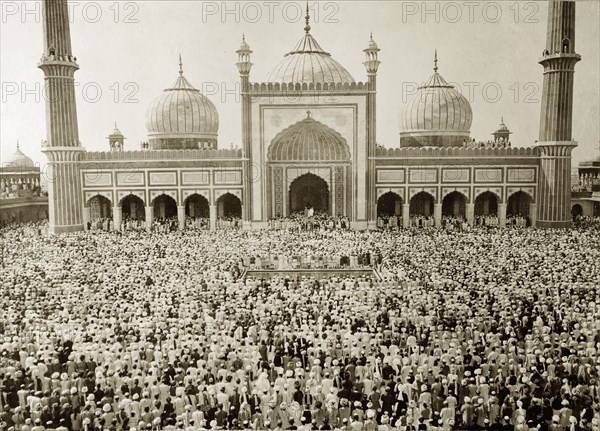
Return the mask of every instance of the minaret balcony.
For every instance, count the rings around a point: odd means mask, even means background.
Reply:
[[[564,59],[572,59],[574,64],[575,63],[581,60],[581,55],[576,53],[556,53],[552,54],[546,54],[537,61],[540,65],[553,60]]]
[[[60,66],[70,66],[76,69],[79,69],[79,66],[77,62],[75,57],[71,56],[65,56],[51,55],[47,56],[43,55],[38,63],[38,67],[45,66],[55,65]]]

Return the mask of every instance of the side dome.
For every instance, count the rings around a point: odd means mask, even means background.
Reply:
[[[467,99],[438,73],[436,53],[434,73],[423,86],[419,87],[417,91],[404,107],[401,114],[400,147],[450,147],[463,146],[464,142],[470,140],[470,131],[473,117],[471,105]]]
[[[356,83],[351,74],[340,64],[332,58],[330,53],[326,52],[318,43],[310,33],[309,17],[307,9],[305,34],[293,50],[286,54],[283,59],[273,70],[267,78],[267,82],[285,84],[308,83]]]
[[[26,155],[20,150],[20,146],[17,141],[16,151],[11,155],[10,155],[6,163],[6,167],[19,168],[34,168],[35,166],[33,160]]]
[[[267,157],[269,161],[350,161],[350,151],[345,139],[336,131],[312,118],[308,110],[306,118],[280,132],[273,140],[269,148]]]
[[[219,123],[217,110],[212,102],[197,89],[193,87],[183,75],[180,62],[180,75],[171,88],[167,88],[151,104],[147,112],[147,127],[150,149],[183,149],[216,148]]]

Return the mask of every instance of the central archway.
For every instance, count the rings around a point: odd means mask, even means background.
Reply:
[[[307,173],[297,178],[291,183],[289,193],[289,206],[291,213],[303,211],[305,208],[310,207],[316,211],[330,213],[329,202],[329,188],[327,182],[320,177],[311,173]]]

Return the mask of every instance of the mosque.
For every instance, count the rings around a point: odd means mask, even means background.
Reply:
[[[574,65],[582,58],[575,51],[575,1],[552,1],[549,6],[547,46],[539,62],[544,68],[539,140],[533,147],[517,148],[510,143],[510,131],[503,121],[493,134],[494,140],[485,144],[474,142],[470,135],[473,113],[468,100],[442,77],[436,53],[432,73],[400,113],[399,146],[388,149],[376,144],[378,46],[371,36],[364,51],[365,77],[358,81],[312,36],[309,15],[299,41],[272,70],[265,82],[256,81],[251,73],[251,49],[244,38],[236,54],[241,86],[241,149],[218,149],[219,116],[214,104],[187,80],[181,63],[173,84],[158,94],[147,110],[148,140],[136,149],[126,149],[125,138],[116,126],[108,136],[108,151],[90,153],[79,142],[76,109],[73,96],[74,73],[79,67],[72,52],[66,0],[44,0],[44,53],[39,64],[52,95],[47,101],[48,136],[42,147],[57,180],[49,184],[49,230],[54,233],[82,230],[93,217],[110,217],[118,229],[125,219],[153,220],[158,217],[178,217],[180,227],[187,216],[209,218],[211,230],[216,228],[218,217],[238,217],[246,229],[264,229],[272,218],[286,217],[307,207],[336,216],[347,217],[353,229],[375,228],[378,215],[395,213],[406,227],[411,216],[428,216],[440,227],[444,216],[461,217],[471,224],[478,215],[495,215],[503,227],[511,214],[526,217],[532,227],[568,227],[571,223],[571,151],[578,145],[571,137]],[[586,202],[584,212],[592,211]],[[54,85],[62,81],[71,85]]]

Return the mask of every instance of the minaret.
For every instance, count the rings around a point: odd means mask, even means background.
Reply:
[[[248,221],[252,221],[252,216],[251,212],[253,173],[252,166],[250,165],[251,157],[252,134],[251,129],[251,100],[248,94],[249,86],[249,76],[252,65],[250,61],[250,55],[252,52],[243,35],[240,47],[236,52],[238,55],[238,61],[236,64],[238,68],[240,76],[242,105],[242,150],[244,161],[244,183],[242,205],[243,203],[243,220]]]
[[[570,185],[571,151],[578,145],[572,138],[572,123],[574,66],[581,58],[575,51],[575,1],[549,0],[548,5],[547,46],[539,63],[544,67],[544,77],[540,124],[539,141],[536,145],[540,152],[540,168],[538,177],[537,204],[537,226],[547,228],[565,228],[571,225]]]
[[[72,54],[71,46],[67,0],[44,0],[42,14],[44,38],[44,52],[38,67],[44,71],[47,95],[46,104],[47,144],[42,150],[48,157],[49,176],[48,181],[49,203],[49,232],[56,234],[83,230],[82,213],[82,190],[80,172],[80,160],[84,150],[79,142],[74,83],[74,72],[79,68]]]
[[[367,178],[367,201],[369,205],[367,214],[369,223],[373,228],[377,218],[377,202],[375,168],[376,146],[376,81],[378,68],[381,62],[378,59],[378,53],[380,50],[375,42],[371,32],[369,44],[367,48],[363,50],[366,57],[364,64],[367,71],[369,90],[366,107],[367,111],[367,116],[366,120],[367,128],[367,153],[368,157]]]

